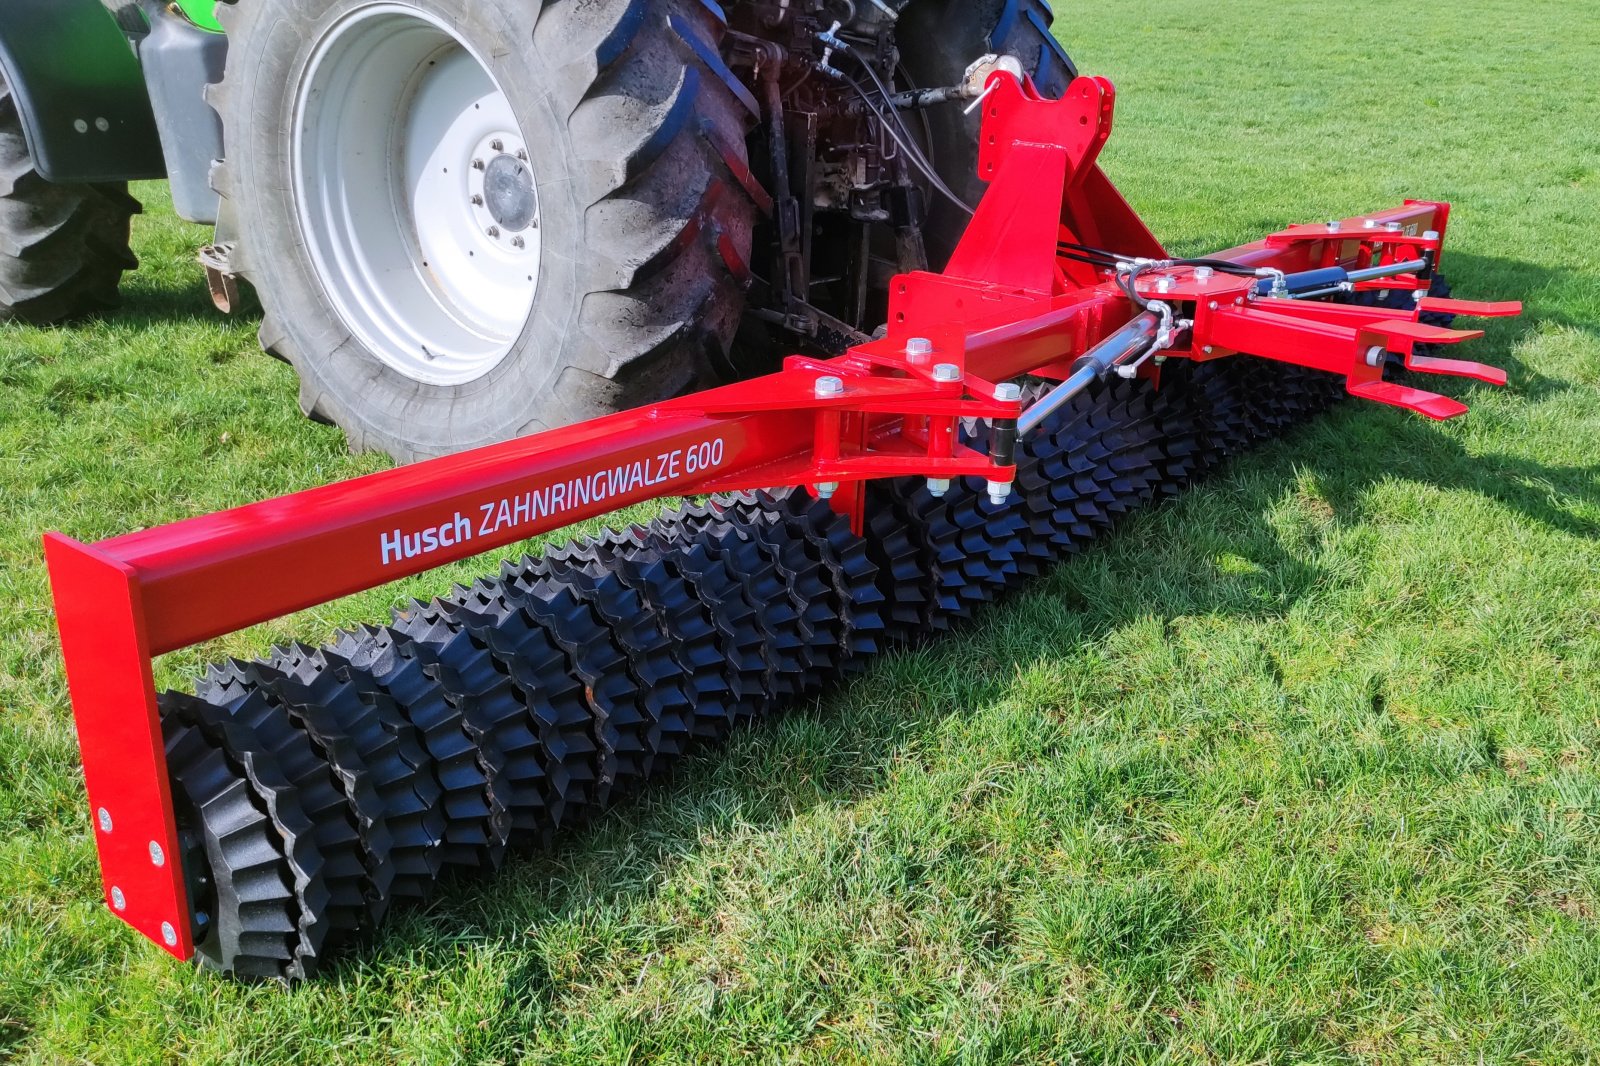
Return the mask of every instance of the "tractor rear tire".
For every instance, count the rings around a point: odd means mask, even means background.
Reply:
[[[142,209],[123,183],[51,184],[35,168],[25,141],[16,101],[4,77],[0,75],[0,320],[45,325],[113,309],[119,305],[118,289],[123,272],[139,265],[130,247],[130,219]]]
[[[716,382],[743,312],[756,207],[748,186],[745,140],[757,107],[718,58],[725,20],[710,0],[404,0],[379,7],[360,0],[249,0],[217,7],[230,41],[226,75],[208,97],[223,119],[227,159],[212,172],[222,200],[219,232],[234,243],[231,266],[252,283],[264,306],[261,345],[299,371],[303,411],[344,429],[353,450],[380,450],[403,462],[475,447],[706,387]]]
[[[974,59],[988,53],[1015,56],[1046,97],[1059,98],[1077,74],[1075,65],[1050,30],[1054,16],[1046,0],[913,0],[901,15],[898,32],[902,45],[902,62],[914,85],[927,87],[959,84]],[[927,111],[932,160],[949,188],[975,207],[987,186],[978,176],[976,163],[982,113],[965,114],[963,107],[945,106]],[[970,216],[939,197],[932,197],[925,239],[932,269],[942,269],[960,240]]]

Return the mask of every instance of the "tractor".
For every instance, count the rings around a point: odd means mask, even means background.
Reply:
[[[0,317],[45,323],[113,307],[121,274],[137,265],[129,246],[129,179],[168,178],[178,215],[217,228],[200,257],[219,308],[260,300],[262,348],[296,368],[303,411],[343,430],[352,446],[409,461],[491,443],[749,376],[793,349],[834,356],[882,324],[890,277],[945,264],[977,199],[976,116],[963,113],[991,71],[1004,65],[1058,96],[1075,74],[1043,0],[738,0],[723,9],[713,0],[176,0],[8,0],[0,25]]]

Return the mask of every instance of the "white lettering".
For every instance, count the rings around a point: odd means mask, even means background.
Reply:
[[[724,464],[727,443],[720,437],[641,459],[626,461],[607,468],[476,504],[479,517],[476,523],[458,510],[449,520],[409,531],[399,528],[379,534],[381,565],[386,566],[466,545],[473,540],[494,537],[511,540],[508,536],[571,512],[596,509],[600,505],[639,492],[712,471]]]

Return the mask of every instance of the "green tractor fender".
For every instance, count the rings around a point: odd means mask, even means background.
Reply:
[[[163,178],[167,170],[145,82],[136,55],[111,13],[97,0],[7,0],[0,18],[0,68],[15,100],[28,148],[39,173],[53,183],[78,183]]]
[[[177,5],[189,21],[199,28],[212,32],[221,33],[222,27],[215,17],[215,0],[176,0]]]

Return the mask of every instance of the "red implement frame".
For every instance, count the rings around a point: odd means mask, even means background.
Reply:
[[[193,937],[152,674],[151,657],[657,497],[800,483],[838,488],[834,505],[860,522],[865,480],[906,475],[1009,481],[1013,472],[958,443],[959,418],[1016,419],[1018,402],[998,399],[995,383],[1026,373],[1064,378],[1073,360],[1139,313],[1110,273],[1060,255],[1063,240],[1160,260],[1164,250],[1097,166],[1111,126],[1115,89],[1104,79],[1079,78],[1060,102],[1042,100],[1030,85],[997,73],[985,100],[980,168],[990,187],[946,272],[909,274],[893,282],[888,336],[828,361],[794,357],[777,374],[514,441],[85,545],[54,532],[44,542],[107,898],[121,918],[181,959],[193,954]],[[1242,352],[1343,374],[1355,394],[1444,418],[1466,410],[1455,401],[1382,381],[1382,352],[1402,352],[1415,370],[1505,381],[1491,368],[1415,354],[1414,349],[1477,335],[1420,325],[1420,313],[1514,314],[1518,307],[1421,299],[1408,311],[1253,297],[1254,279],[1173,266],[1144,273],[1139,291],[1194,319],[1166,355],[1207,359]],[[1390,210],[1329,225],[1293,228],[1212,258],[1291,272],[1327,266],[1364,267],[1439,253],[1449,205],[1414,201]],[[1425,289],[1427,281],[1410,274],[1382,281],[1386,289]]]

